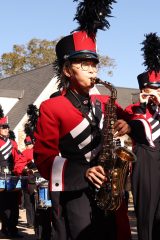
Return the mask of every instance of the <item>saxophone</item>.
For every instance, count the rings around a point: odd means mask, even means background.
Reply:
[[[96,189],[94,196],[96,203],[98,207],[106,212],[106,215],[109,210],[117,210],[120,206],[124,195],[124,191],[126,179],[128,174],[129,163],[136,161],[136,157],[134,153],[126,148],[126,147],[116,146],[116,141],[113,135],[113,126],[117,119],[115,100],[117,99],[117,91],[110,82],[104,82],[98,78],[91,80],[95,83],[103,84],[111,93],[109,100],[105,106],[104,120],[103,124],[102,135],[102,148],[99,155],[97,164],[102,166],[106,173],[107,178],[107,182],[104,182],[100,189]]]

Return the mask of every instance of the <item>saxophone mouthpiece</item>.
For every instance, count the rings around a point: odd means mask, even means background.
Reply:
[[[91,78],[91,83],[93,84],[97,83],[95,81],[96,78]]]
[[[100,83],[100,79],[98,78],[91,78],[91,82],[94,84]]]

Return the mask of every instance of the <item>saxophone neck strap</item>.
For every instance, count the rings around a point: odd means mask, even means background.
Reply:
[[[97,119],[94,114],[92,109],[90,101],[90,97],[89,96],[85,97],[80,96],[74,92],[70,89],[69,89],[66,94],[67,99],[70,100],[71,103],[82,113],[83,117],[85,117],[88,121],[92,127],[98,126],[97,125]],[[92,119],[88,116],[88,112],[90,112],[91,110],[92,115]]]

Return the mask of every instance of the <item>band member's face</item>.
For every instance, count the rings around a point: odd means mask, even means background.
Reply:
[[[70,86],[71,88],[79,93],[84,94],[89,92],[90,88],[91,88],[95,85],[94,84],[92,81],[93,78],[96,78],[98,70],[98,63],[93,60],[78,60],[76,61],[71,63],[70,67],[67,72],[66,74],[69,74],[67,75],[70,79]]]
[[[160,88],[154,87],[148,87],[144,88],[140,94],[140,101],[143,102],[147,102],[145,103],[152,102],[157,105],[159,105],[160,103]]]
[[[9,133],[9,127],[5,127],[5,128],[2,126],[0,126],[0,136],[4,137],[8,137]]]
[[[146,88],[141,91],[143,92],[150,95],[158,94],[160,97],[160,88],[153,88],[149,87],[151,88]]]

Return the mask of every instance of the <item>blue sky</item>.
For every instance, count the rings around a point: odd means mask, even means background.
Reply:
[[[98,52],[102,55],[107,55],[116,60],[116,67],[113,71],[113,77],[108,77],[105,71],[99,75],[103,80],[112,82],[116,86],[129,87],[138,88],[137,79],[137,75],[143,72],[145,68],[143,65],[143,59],[141,49],[142,45],[140,44],[144,39],[144,35],[155,31],[160,37],[160,26],[159,28],[160,18],[159,12],[160,6],[160,0],[118,0],[116,4],[113,4],[112,14],[114,17],[108,19],[111,25],[109,30],[103,31],[98,31],[97,36],[97,44]],[[50,40],[54,40],[62,36],[67,35],[76,28],[77,23],[73,21],[74,15],[76,11],[77,3],[70,0],[6,0],[2,0],[0,4],[1,13],[0,16],[0,55],[12,51],[13,44],[25,44],[33,38],[45,39]]]

